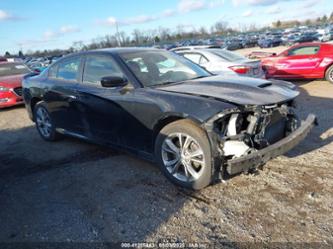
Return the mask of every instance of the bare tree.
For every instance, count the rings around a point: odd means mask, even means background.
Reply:
[[[158,29],[159,36],[162,41],[164,41],[169,40],[171,32],[170,29],[166,28],[160,26]]]
[[[221,21],[217,22],[214,24],[215,32],[219,34],[223,34],[227,33],[228,27],[228,23],[224,21]]]
[[[75,52],[82,51],[82,50],[84,46],[84,45],[83,41],[77,41],[75,42],[74,42],[72,46],[73,50],[73,52]]]
[[[132,33],[135,44],[137,44],[137,45],[141,43],[142,39],[142,32],[138,29],[133,30],[133,33]]]

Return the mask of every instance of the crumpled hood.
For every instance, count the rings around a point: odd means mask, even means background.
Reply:
[[[158,87],[160,90],[207,97],[211,97],[239,105],[268,105],[286,102],[287,101],[293,99],[299,95],[299,92],[295,90],[296,88],[294,84],[288,82],[277,80],[265,80],[246,77],[233,77],[214,76],[205,78],[187,81],[177,84]]]

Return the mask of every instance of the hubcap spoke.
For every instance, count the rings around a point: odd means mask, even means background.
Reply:
[[[184,173],[185,173],[186,181],[189,181],[189,175],[188,168],[186,164],[187,163],[183,163]]]
[[[186,136],[186,137],[183,148],[182,147],[183,151],[186,151],[191,143],[191,138],[188,136]]]
[[[191,158],[190,161],[195,163],[202,164],[204,163],[204,161],[200,159]]]
[[[172,171],[170,173],[173,175],[176,173],[179,168],[181,164],[179,160],[172,169]]]
[[[182,138],[182,134],[180,133],[178,133],[178,137],[180,149],[182,150],[183,148]]]
[[[171,153],[178,154],[179,152],[179,148],[175,145],[171,139],[167,138],[165,141],[165,142],[167,146],[164,146],[164,147],[167,151]],[[168,147],[169,149],[166,148]]]
[[[42,125],[43,123],[43,122],[38,116],[36,120],[38,125]]]
[[[48,122],[46,122],[45,125],[47,128],[51,128],[53,126]]]
[[[165,163],[166,167],[170,167],[176,164],[176,162],[177,164],[179,160],[176,158],[176,159],[169,161]]]
[[[199,175],[196,171],[192,166],[191,164],[187,163],[186,164],[186,168],[188,172],[194,179],[198,179],[199,177]]]
[[[200,149],[195,150],[197,151],[191,152],[188,154],[188,157],[192,159],[193,158],[198,157],[203,155],[203,151]]]

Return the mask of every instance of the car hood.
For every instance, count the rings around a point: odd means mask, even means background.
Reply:
[[[238,105],[268,105],[282,103],[293,99],[300,94],[295,89],[295,85],[288,82],[276,80],[264,80],[245,77],[233,77],[213,76],[205,78],[187,81],[178,84],[168,85],[158,87],[160,90],[200,96],[205,97],[209,97],[217,99]]]
[[[14,75],[10,76],[4,76],[0,77],[0,84],[3,86],[14,87],[18,87],[22,85],[22,80],[24,75]]]

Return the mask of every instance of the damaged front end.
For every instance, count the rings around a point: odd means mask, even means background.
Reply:
[[[279,105],[261,106],[250,106],[240,107],[222,112],[205,123],[205,127],[209,134],[217,156],[220,160],[220,172],[226,172],[231,175],[243,172],[249,172],[264,164],[271,159],[285,153],[291,149],[304,139],[316,123],[316,118],[313,114],[309,115],[306,121],[300,122],[294,111],[293,102],[290,102]]]

